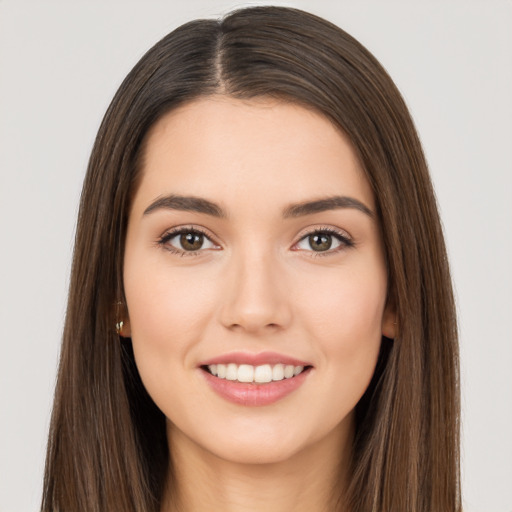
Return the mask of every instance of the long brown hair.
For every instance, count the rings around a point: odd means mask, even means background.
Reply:
[[[91,156],[81,198],[62,350],[48,447],[42,511],[159,511],[166,480],[172,476],[163,416],[146,393],[135,366],[129,341],[121,342],[114,329],[123,300],[122,265],[128,210],[137,182],[145,137],[156,121],[169,110],[201,96],[223,94],[238,98],[269,96],[304,105],[326,115],[348,135],[375,194],[389,274],[389,298],[397,312],[399,335],[393,340],[384,339],[374,379],[358,405],[349,494],[350,512],[449,512],[460,511],[458,350],[454,304],[446,252],[433,189],[418,136],[402,97],[384,69],[361,44],[333,24],[300,10],[278,7],[256,7],[236,11],[221,20],[198,20],[181,26],[151,48],[124,80],[103,119]]]

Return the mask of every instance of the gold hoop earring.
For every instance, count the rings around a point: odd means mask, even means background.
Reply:
[[[122,331],[124,323],[123,321],[120,321],[116,323],[116,332],[118,335],[122,335]]]

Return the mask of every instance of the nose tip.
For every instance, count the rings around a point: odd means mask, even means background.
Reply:
[[[233,272],[226,286],[226,299],[221,310],[221,323],[230,330],[239,330],[254,334],[261,332],[273,332],[284,328],[289,324],[291,317],[290,305],[287,299],[282,280],[278,278],[278,270],[275,265],[265,264],[261,261],[257,264],[245,266],[237,272]]]
[[[283,327],[283,322],[277,322],[269,316],[275,316],[264,311],[260,311],[245,309],[239,303],[237,306],[237,313],[224,321],[224,325],[231,330],[239,330],[251,333],[257,333],[261,331],[276,331]]]

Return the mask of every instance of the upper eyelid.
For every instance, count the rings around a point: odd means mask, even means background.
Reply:
[[[347,239],[353,241],[353,238],[346,230],[332,226],[313,226],[302,229],[297,236],[297,240],[295,243],[312,234],[317,233],[327,233],[340,236],[342,238]]]
[[[205,228],[201,226],[193,225],[184,225],[178,226],[165,230],[158,238],[160,240],[168,237],[172,238],[182,233],[191,232],[196,232],[201,234],[217,245],[220,244],[215,240],[219,237],[214,236],[210,231]]]

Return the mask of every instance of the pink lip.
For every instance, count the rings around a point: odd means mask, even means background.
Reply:
[[[216,377],[209,373],[204,367],[216,364],[226,364],[233,363],[238,365],[245,364],[256,366],[267,364],[272,365],[279,364],[308,367],[310,363],[288,356],[274,352],[267,351],[256,354],[247,352],[232,352],[203,361],[199,366],[204,377],[213,391],[226,400],[239,405],[250,406],[260,406],[269,405],[282,399],[300,387],[310,373],[310,367],[298,375],[291,378],[259,384],[253,383],[242,383]]]
[[[282,399],[300,387],[310,373],[311,367],[294,377],[262,384],[248,383],[242,383],[219,378],[214,376],[205,370],[201,371],[212,390],[228,401],[239,405],[250,406],[263,406],[272,404]]]
[[[246,352],[234,352],[225,354],[200,363],[200,366],[206,366],[214,364],[226,364],[233,363],[238,365],[245,364],[256,366],[266,364],[274,365],[279,364],[298,366],[310,366],[310,363],[303,361],[284,355],[273,352],[262,352],[257,354],[253,354]]]

